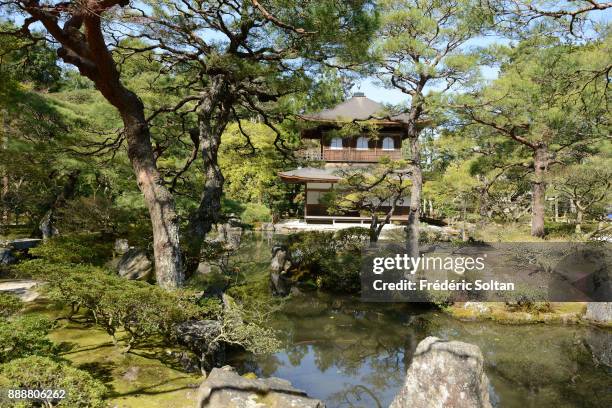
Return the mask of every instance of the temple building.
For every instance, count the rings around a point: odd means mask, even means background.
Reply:
[[[354,222],[363,223],[371,219],[369,215],[360,213],[358,209],[339,215],[330,215],[327,208],[321,200],[341,179],[341,170],[352,167],[362,167],[374,166],[384,155],[395,161],[402,158],[402,143],[407,136],[404,125],[407,119],[406,115],[384,116],[384,106],[368,98],[362,93],[355,93],[352,98],[334,107],[315,114],[301,117],[308,125],[301,135],[303,141],[308,147],[299,153],[304,159],[323,162],[321,167],[305,167],[279,173],[280,178],[287,183],[297,183],[305,185],[304,218],[306,222],[315,223]],[[406,197],[396,209],[391,220],[398,223],[406,222],[409,208],[409,197]],[[356,133],[347,135],[346,129],[352,129],[351,124],[367,124],[366,126],[354,126]],[[373,133],[367,131],[373,127],[377,130]]]

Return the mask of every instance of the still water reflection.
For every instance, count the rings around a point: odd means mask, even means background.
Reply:
[[[260,376],[275,376],[289,380],[293,385],[326,402],[328,408],[366,408],[387,407],[400,388],[418,342],[431,335],[445,339],[465,341],[479,346],[485,358],[486,370],[493,388],[494,404],[499,407],[539,408],[544,407],[612,407],[612,331],[582,326],[540,325],[511,326],[485,322],[460,322],[432,309],[414,304],[362,303],[359,299],[318,293],[308,293],[288,300],[281,312],[277,313],[271,323],[284,343],[284,350],[271,356],[257,357],[248,354],[236,355],[230,363],[243,372],[254,372]],[[272,236],[248,240],[237,260],[242,270],[250,269],[252,273],[260,276],[267,273]]]
[[[434,311],[407,304],[367,304],[353,298],[314,294],[291,299],[272,322],[286,345],[284,350],[272,356],[257,358],[246,354],[237,356],[232,363],[245,372],[251,371],[262,376],[277,376],[291,381],[296,387],[307,391],[310,395],[324,400],[329,408],[352,407],[387,407],[401,386],[408,365],[418,342],[429,335],[477,344],[485,355],[487,373],[491,381],[497,406],[504,407],[612,407],[612,371],[604,363],[610,364],[612,341],[612,332],[599,329],[574,326],[552,326],[544,325],[512,326],[475,322],[460,322]]]

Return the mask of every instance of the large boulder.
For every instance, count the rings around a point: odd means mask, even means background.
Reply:
[[[0,265],[10,265],[16,263],[17,261],[16,257],[12,254],[12,252],[10,248],[6,248],[0,247]]]
[[[292,284],[289,275],[289,269],[291,268],[292,264],[290,260],[289,253],[287,249],[281,246],[274,246],[272,249],[272,257],[270,267],[270,285],[273,295],[286,296],[290,293]]]
[[[0,292],[7,292],[19,297],[21,301],[26,302],[31,302],[37,299],[40,295],[36,287],[39,286],[39,282],[32,280],[13,280],[11,281],[6,281],[0,282]]]
[[[484,370],[484,362],[482,353],[477,346],[459,341],[447,341],[434,337],[428,337],[418,344],[413,360],[408,370],[404,386],[388,408],[488,408],[492,407],[489,397],[489,382]]]
[[[302,408],[323,408],[326,406],[319,400],[309,398],[306,393],[293,387],[290,382],[279,378],[257,378],[253,379],[240,376],[232,367],[226,366],[222,368],[215,368],[201,385],[198,391],[198,397],[197,408],[279,408],[283,407]]]
[[[587,305],[587,309],[584,318],[591,321],[595,323],[601,324],[608,325],[612,324],[612,302],[589,302]]]
[[[146,280],[151,276],[153,268],[152,263],[148,257],[147,253],[143,250],[139,249],[129,249],[122,257],[118,263],[117,268],[119,275],[127,279],[134,280]]]

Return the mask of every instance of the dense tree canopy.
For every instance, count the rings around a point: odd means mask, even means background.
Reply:
[[[545,236],[545,222],[568,210],[576,222],[578,205],[562,185],[576,182],[565,176],[584,166],[584,176],[601,174],[592,167],[609,159],[609,107],[610,37],[608,24],[590,18],[608,6],[592,1],[555,8],[546,2],[454,2],[392,1],[372,2],[196,2],[96,3],[100,15],[89,16],[81,6],[45,8],[36,2],[4,1],[3,16],[18,12],[28,19],[3,20],[0,102],[2,119],[2,221],[4,225],[27,223],[33,231],[42,225],[45,234],[87,230],[152,239],[160,285],[171,287],[182,282],[183,268],[197,265],[201,243],[212,226],[235,214],[251,224],[299,214],[303,197],[298,186],[281,183],[277,172],[308,164],[299,158],[301,123],[297,115],[330,107],[347,97],[353,81],[368,76],[405,94],[407,103],[388,107],[388,113],[405,112],[409,149],[405,149],[411,192],[409,243],[418,238],[418,216],[468,220],[517,222],[531,214],[533,235]],[[582,213],[583,223],[602,217],[602,199]],[[483,79],[483,70],[496,73],[493,80]]]

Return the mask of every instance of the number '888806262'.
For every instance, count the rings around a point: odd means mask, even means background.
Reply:
[[[66,398],[66,391],[61,389],[5,389],[2,394],[9,400],[60,400]]]

